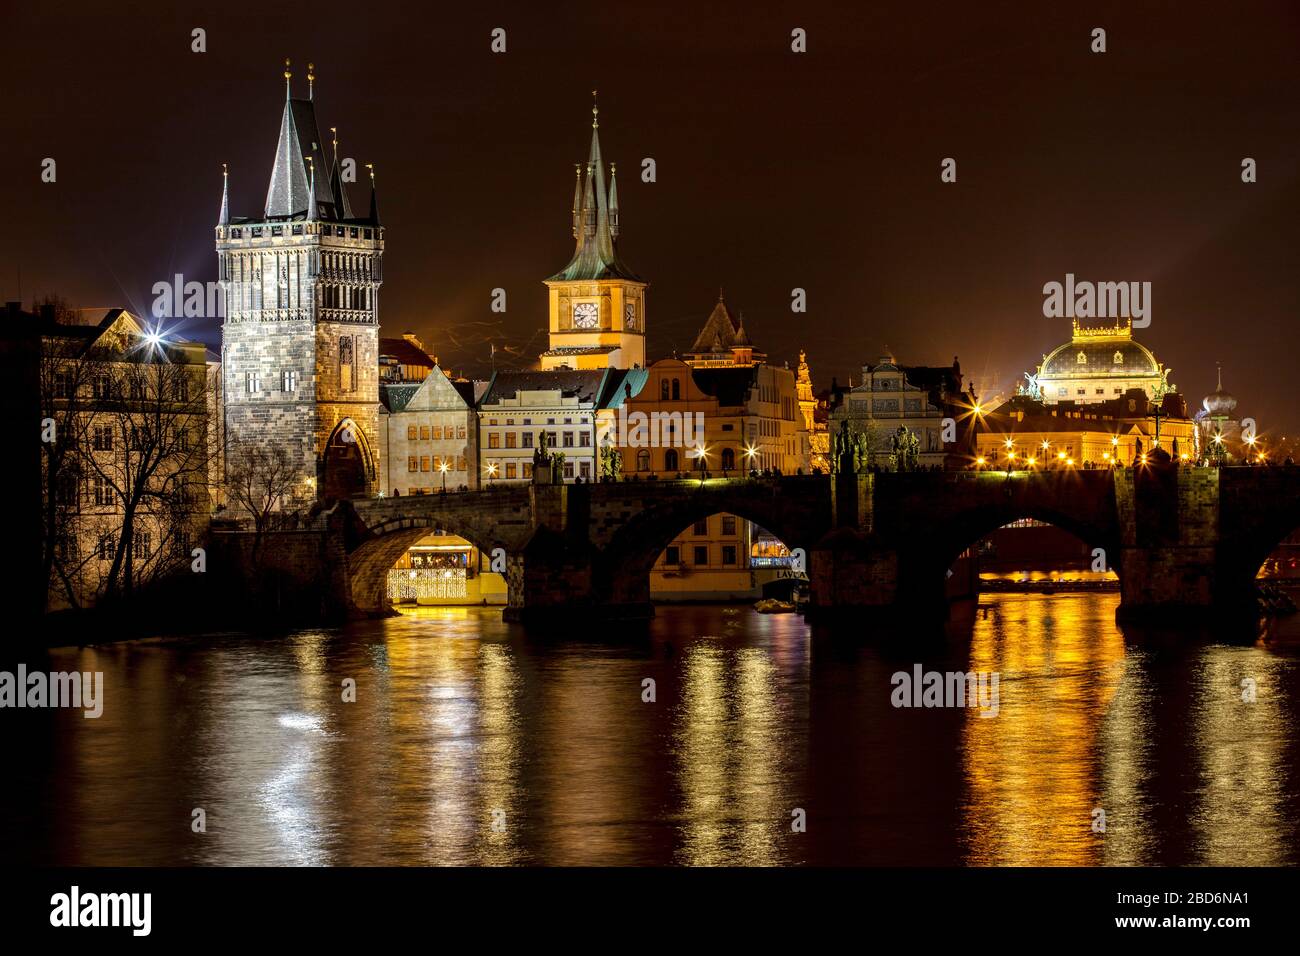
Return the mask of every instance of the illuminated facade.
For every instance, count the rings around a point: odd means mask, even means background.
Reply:
[[[1022,392],[1047,404],[1062,402],[1089,404],[1107,401],[1125,395],[1132,389],[1141,389],[1150,400],[1157,402],[1176,388],[1167,380],[1170,373],[1145,346],[1133,339],[1131,319],[1110,327],[1086,328],[1074,320],[1071,340],[1046,355],[1034,375],[1026,375],[1026,383],[1020,387]]]
[[[92,325],[65,324],[52,315],[41,316],[39,370],[41,413],[57,437],[42,444],[43,513],[47,543],[52,542],[48,607],[91,606],[110,590],[120,595],[171,573],[190,571],[191,549],[207,529],[212,506],[211,471],[215,448],[211,427],[212,398],[219,371],[202,343],[156,338],[138,317],[117,308]],[[125,509],[129,500],[132,516],[128,527]]]
[[[801,349],[797,371],[796,385],[799,406],[808,438],[808,459],[813,473],[829,473],[830,469],[829,457],[830,453],[828,420],[826,416],[817,414],[819,403],[814,393],[810,370],[805,353]]]
[[[549,348],[539,356],[542,370],[565,368],[579,370],[611,368],[624,369],[645,367],[645,292],[648,284],[629,269],[619,255],[617,246],[621,231],[615,166],[611,163],[607,188],[598,130],[598,109],[593,105],[591,146],[586,166],[577,165],[572,212],[572,232],[576,249],[567,267],[547,280],[549,313]]]
[[[866,439],[871,467],[894,469],[899,465],[893,441],[901,428],[917,439],[917,464],[922,467],[944,467],[950,450],[943,441],[944,418],[961,419],[968,402],[961,392],[962,374],[957,360],[949,367],[900,366],[892,355],[885,354],[874,364],[863,366],[862,382],[844,393],[839,405],[830,411],[828,432],[830,441],[845,426]]]
[[[1201,456],[1196,424],[1188,417],[1185,402],[1178,393],[1168,393],[1160,404],[1149,401],[1141,390],[1135,388],[1123,397],[1100,403],[1076,404],[1072,402],[1046,404],[1020,394],[982,417],[977,436],[977,462],[988,468],[1057,467],[1105,468],[1115,464],[1131,465],[1159,447],[1182,461],[1195,462]]]
[[[284,109],[265,205],[261,215],[249,218],[231,216],[226,178],[216,232],[220,284],[226,301],[222,338],[223,395],[228,439],[283,447],[297,473],[285,510],[300,508],[318,499],[374,493],[383,487],[375,451],[379,409],[378,291],[382,282],[383,232],[378,215],[372,174],[369,214],[354,215],[340,169],[337,139],[329,156],[316,122],[311,72],[308,99],[293,98],[286,62]]]
[[[599,413],[620,395],[632,372],[610,368],[606,369],[496,372],[479,401],[480,480],[486,483],[531,481],[534,456],[545,434],[548,454],[562,453],[561,473],[564,481],[592,481],[599,473],[597,434]]]
[[[387,383],[380,387],[381,407],[379,418],[378,460],[386,485],[382,493],[392,496],[439,493],[443,490],[477,490],[480,486],[474,384],[467,381],[452,382],[440,368],[435,366],[421,383]]]

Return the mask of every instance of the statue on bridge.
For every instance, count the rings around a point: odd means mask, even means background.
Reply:
[[[846,422],[835,434],[831,464],[833,473],[857,474],[866,470],[869,464],[870,453],[868,436],[855,430]]]
[[[538,434],[537,446],[534,451],[532,474],[534,483],[539,484],[557,483],[562,480],[562,464],[558,470],[561,477],[557,481],[556,457],[560,458],[562,463],[563,455],[560,453],[552,453],[549,449],[549,443],[547,433],[543,431]]]
[[[607,442],[601,446],[600,459],[600,470],[602,480],[617,481],[621,473],[622,459],[622,452]]]
[[[892,447],[897,470],[901,472],[915,471],[918,467],[919,459],[919,437],[904,426],[900,425],[892,438]]]

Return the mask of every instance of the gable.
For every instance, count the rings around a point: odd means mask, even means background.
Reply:
[[[403,411],[434,410],[468,411],[468,406],[462,396],[439,366],[434,366],[405,407]]]

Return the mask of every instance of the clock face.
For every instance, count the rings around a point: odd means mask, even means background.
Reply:
[[[573,315],[573,320],[575,328],[588,329],[594,328],[598,325],[599,309],[597,304],[588,302],[575,305]]]
[[[625,303],[625,319],[624,323],[626,328],[631,330],[635,330],[637,326],[636,319],[636,311],[634,303]]]

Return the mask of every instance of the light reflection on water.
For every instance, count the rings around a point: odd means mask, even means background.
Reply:
[[[523,634],[490,609],[437,609],[274,641],[235,634],[55,651],[28,667],[104,671],[106,708],[98,721],[67,712],[9,711],[2,716],[18,729],[15,782],[0,795],[0,836],[11,860],[81,864],[693,864],[1295,864],[1298,858],[1300,746],[1291,730],[1300,693],[1300,621],[1253,645],[1215,643],[1185,634],[1123,632],[1114,625],[1115,594],[987,595],[973,625],[952,630],[946,641],[861,628],[811,631],[798,617],[719,607],[664,608],[646,632],[597,627],[564,641]],[[997,671],[1000,676],[1000,714],[989,720],[968,709],[894,709],[889,676],[918,662],[930,670]],[[207,833],[191,831],[194,808],[205,810]],[[807,833],[791,832],[794,811],[806,812]],[[1247,678],[1259,688],[1255,703],[1241,700]],[[1098,809],[1106,813],[1106,832],[1092,829]],[[355,702],[345,702],[345,681],[355,681]]]

